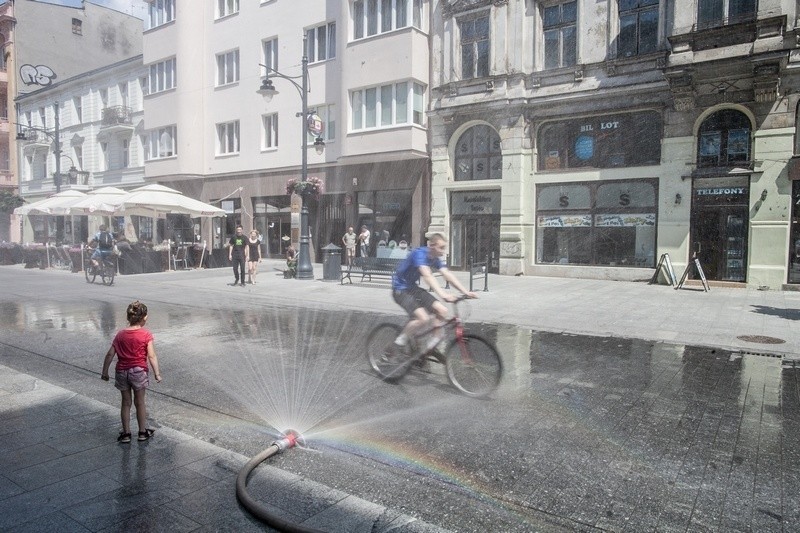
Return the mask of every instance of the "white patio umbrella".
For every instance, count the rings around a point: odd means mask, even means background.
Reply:
[[[206,217],[225,216],[225,211],[214,206],[186,196],[176,190],[157,184],[151,184],[133,190],[121,199],[115,212],[119,214],[130,214],[148,216],[156,216],[160,214],[185,214],[191,217]]]
[[[127,194],[127,191],[114,187],[104,187],[90,191],[84,198],[79,200],[69,208],[71,215],[112,215],[117,209],[122,199]]]
[[[14,215],[56,215],[68,215],[70,207],[78,201],[86,197],[86,194],[79,191],[70,189],[60,192],[42,200],[18,207],[14,211]]]

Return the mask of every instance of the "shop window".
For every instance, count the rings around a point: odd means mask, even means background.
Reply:
[[[459,21],[461,54],[462,80],[489,76],[490,29],[490,20],[487,12],[479,16]]]
[[[500,137],[494,129],[486,125],[477,125],[470,128],[461,135],[456,146],[454,160],[455,177],[456,181],[465,181],[491,179],[500,179],[502,175],[502,154]]]
[[[410,243],[412,215],[412,190],[384,190],[384,191],[357,192],[358,212],[358,220],[354,230],[358,233],[362,225],[366,225],[371,232],[370,247],[369,255],[375,255],[382,240],[388,246],[390,242],[399,243],[402,239]]]
[[[657,180],[627,180],[597,183],[572,183],[540,186],[537,191],[537,264],[644,267],[651,268],[655,266],[655,241],[657,213]]]
[[[576,30],[577,20],[577,1],[571,1],[543,7],[542,19],[544,43],[545,69],[573,66],[576,62],[577,54],[577,34]]]
[[[700,168],[733,166],[737,164],[748,163],[750,159],[750,138],[751,126],[749,118],[739,111],[731,110],[722,110],[712,114],[703,122],[698,133],[698,151],[697,164]]]
[[[625,114],[598,116],[546,124],[540,128],[537,139],[539,157],[538,166],[539,170],[553,170],[573,168],[607,168],[655,165],[660,164],[662,124],[661,116],[656,111]]]
[[[617,51],[619,57],[629,57],[637,55],[650,53],[656,51],[658,32],[658,18],[659,0],[619,0],[619,14],[620,26]]]

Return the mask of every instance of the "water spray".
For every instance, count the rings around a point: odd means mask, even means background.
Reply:
[[[267,459],[297,445],[301,447],[305,446],[305,441],[301,434],[294,430],[287,430],[280,438],[272,442],[270,446],[251,459],[240,471],[236,480],[236,496],[240,503],[252,514],[267,525],[280,531],[302,533],[323,533],[318,530],[310,528],[305,528],[297,524],[288,521],[270,512],[250,496],[247,490],[247,480],[254,469],[261,463]]]

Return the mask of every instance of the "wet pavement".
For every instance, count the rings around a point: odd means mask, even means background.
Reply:
[[[81,277],[60,272],[31,272],[3,266],[0,272],[4,293],[0,298],[0,369],[1,419],[0,530],[35,530],[64,519],[69,531],[116,529],[142,523],[174,530],[259,528],[258,524],[234,502],[232,478],[247,458],[264,449],[283,428],[303,430],[311,450],[292,450],[271,460],[269,469],[252,481],[253,492],[299,521],[325,520],[324,511],[340,507],[341,517],[320,526],[327,530],[355,531],[361,519],[367,532],[374,525],[463,531],[611,530],[616,531],[792,531],[799,527],[800,447],[797,370],[783,368],[792,358],[765,345],[731,352],[732,346],[692,346],[653,338],[598,336],[531,329],[524,302],[494,301],[513,279],[473,303],[471,328],[496,342],[507,369],[501,389],[489,400],[472,400],[455,393],[440,368],[409,375],[396,386],[381,382],[368,371],[361,346],[370,329],[380,321],[401,319],[383,300],[389,300],[384,288],[293,281],[264,275],[256,287],[227,288],[227,270],[120,277],[115,287],[87,286]],[[118,392],[96,377],[108,340],[124,323],[124,307],[134,296],[148,303],[165,381],[149,391],[148,403],[159,438],[142,446],[134,442],[127,450],[116,444]],[[750,317],[731,312],[727,322],[746,324],[755,335],[771,336],[793,311],[761,298],[722,293],[729,308],[771,307],[772,314],[759,313],[760,329]],[[597,282],[591,294],[632,302],[641,285]],[[485,308],[501,308],[518,320],[487,320]],[[85,484],[93,489],[54,499],[51,494]],[[697,335],[711,323],[712,309],[686,335]],[[598,303],[584,298],[585,315],[602,316]],[[786,346],[796,343],[793,322],[782,329]],[[591,325],[576,312],[572,322],[581,333]],[[796,296],[781,293],[780,300],[793,302]]]

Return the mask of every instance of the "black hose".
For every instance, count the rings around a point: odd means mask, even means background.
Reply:
[[[247,481],[252,471],[262,462],[283,450],[283,449],[277,442],[273,444],[252,458],[240,471],[236,480],[236,496],[239,501],[250,513],[269,526],[280,531],[292,533],[325,533],[319,530],[311,528],[306,528],[288,521],[273,514],[268,511],[249,495],[247,488]]]

